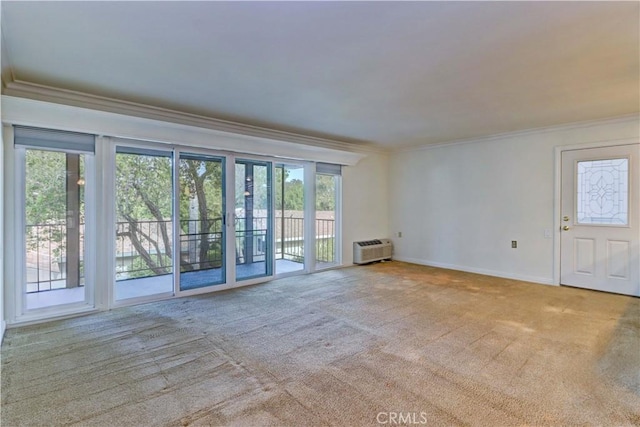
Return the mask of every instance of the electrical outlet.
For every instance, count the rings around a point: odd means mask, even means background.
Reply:
[[[517,241],[513,240],[512,242],[511,240],[511,247],[513,248],[517,248]]]
[[[399,238],[402,238],[402,232],[398,232],[397,235]]]

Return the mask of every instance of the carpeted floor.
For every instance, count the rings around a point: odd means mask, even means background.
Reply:
[[[8,330],[1,350],[2,398],[1,426],[42,425],[147,426],[227,425],[358,426],[426,424],[431,425],[640,425],[640,299],[576,289],[547,286],[393,262],[283,279],[252,287],[131,307],[79,318]]]

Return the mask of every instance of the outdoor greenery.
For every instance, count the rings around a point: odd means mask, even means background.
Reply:
[[[172,201],[171,157],[120,153],[116,154],[116,210],[117,222],[126,224],[117,228],[117,237],[130,241],[136,253],[155,275],[167,274],[171,272],[172,244],[171,235]],[[148,223],[146,227],[143,221],[153,221],[153,227]]]
[[[117,153],[115,178],[117,238],[128,242],[129,255],[132,259],[128,277],[168,274],[172,271],[172,221],[173,197],[172,160],[170,156]],[[222,251],[220,241],[210,237],[222,231],[223,203],[223,166],[221,160],[190,157],[184,157],[179,164],[180,193],[179,197],[180,229],[184,239],[198,251],[195,263],[188,259],[181,260],[181,271],[216,267],[220,266]],[[67,218],[66,194],[67,178],[65,153],[29,149],[26,153],[26,220],[28,225],[41,224],[65,225]],[[244,172],[248,164],[240,162],[236,165],[236,195],[235,206],[239,216],[246,209],[247,193],[252,195],[253,209],[266,213],[268,208],[267,167],[259,164],[254,165],[252,177]],[[304,185],[301,179],[290,178],[290,170],[279,167],[274,170],[275,210],[304,211]],[[316,210],[332,212],[335,208],[335,185],[333,176],[318,175],[316,182]],[[64,251],[64,227],[50,227],[53,231],[47,237],[56,242],[59,251]],[[84,222],[83,178],[79,183],[80,193],[81,222]],[[285,198],[283,202],[282,185],[283,178]],[[82,177],[84,164],[80,155]]]
[[[66,156],[62,153],[28,149],[25,156],[26,166],[26,175],[25,188],[27,197],[25,207],[27,224],[60,224],[66,221]]]
[[[291,170],[285,166],[280,166],[276,168],[275,185],[275,206],[277,210],[304,211],[304,185],[302,180],[295,178],[290,178]],[[282,181],[284,180],[284,190],[285,198],[283,207],[283,199],[282,201],[283,190]]]
[[[316,180],[316,211],[335,211],[335,177],[331,175],[317,175]],[[284,210],[300,211],[304,211],[304,184],[302,180],[296,179],[288,179],[290,173],[288,169],[284,168],[284,180],[285,178],[284,189],[285,196],[284,205]],[[282,209],[282,175],[281,168],[276,172],[276,209]]]
[[[335,176],[331,175],[316,175],[316,211],[334,211],[336,202],[335,181]]]
[[[318,239],[316,242],[316,262],[330,263],[334,261],[334,246],[335,238],[331,238],[329,239]]]
[[[198,252],[195,260],[181,258],[181,272],[220,267],[222,263],[223,192],[223,169],[221,161],[213,159],[209,160],[185,158],[180,161],[179,178],[181,190],[180,201],[181,234],[187,235],[186,239],[190,247],[188,253],[192,249]],[[212,238],[212,233],[216,233],[217,238]]]
[[[51,242],[55,243],[49,246],[53,256],[59,260],[64,256],[67,242],[65,238],[66,234],[67,211],[66,204],[66,180],[67,176],[66,169],[67,156],[63,153],[29,149],[25,152],[25,170],[27,178],[25,182],[26,197],[25,202],[25,216],[27,227],[27,248],[32,249],[45,242]],[[80,223],[84,223],[84,202],[83,187],[79,186],[79,217]],[[80,155],[80,174],[77,180],[83,179],[84,158]]]

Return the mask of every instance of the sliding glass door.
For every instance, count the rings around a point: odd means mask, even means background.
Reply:
[[[115,236],[115,301],[155,297],[159,295],[193,291],[211,286],[271,276],[273,272],[273,250],[272,165],[268,162],[188,152],[177,149],[168,150],[119,145],[115,149],[115,197],[116,213]],[[225,184],[230,175],[233,180],[229,191],[235,192],[235,200],[229,203]],[[234,274],[229,277],[227,265],[232,265]],[[227,255],[227,247],[233,253]]]
[[[179,286],[181,291],[190,290],[223,283],[226,281],[225,272],[226,237],[225,216],[225,176],[224,159],[209,156],[181,153],[179,165],[179,185],[180,203],[179,207],[180,223],[180,234],[179,249],[180,267]]]
[[[253,283],[275,275],[307,271],[334,265],[340,260],[336,244],[340,170],[324,168],[311,172],[310,165],[291,163],[273,164],[266,160],[244,158],[195,150],[138,145],[116,142],[114,155],[115,185],[115,301],[138,300],[178,294],[204,292],[208,287],[223,285],[231,287],[246,281]],[[315,185],[315,197],[307,198],[305,185]]]
[[[273,250],[272,231],[272,176],[271,163],[249,160],[237,159],[235,163],[235,209],[234,216],[235,240],[236,280],[244,280],[272,275]]]
[[[208,287],[222,285],[231,287],[246,281],[256,282],[272,276],[330,267],[339,263],[338,227],[340,179],[340,166],[318,164],[312,174],[309,165],[290,163],[273,164],[267,161],[179,148],[164,149],[160,146],[127,146],[116,143],[115,160],[116,249],[115,300],[119,301],[205,291]],[[315,195],[308,199],[305,184],[316,188],[307,191]]]
[[[169,151],[117,146],[115,157],[115,175],[116,237],[115,253],[116,273],[115,300],[123,300],[173,292],[173,177],[173,153]]]

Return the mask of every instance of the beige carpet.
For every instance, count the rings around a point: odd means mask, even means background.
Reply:
[[[547,286],[393,262],[284,279],[253,287],[114,310],[110,312],[7,331],[2,350],[2,426],[43,425],[150,426],[225,425],[334,425],[338,426],[419,424],[430,425],[640,425],[640,299],[576,289]]]

